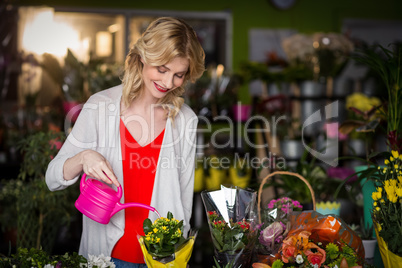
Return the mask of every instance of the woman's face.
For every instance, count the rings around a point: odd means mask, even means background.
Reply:
[[[152,66],[147,64],[141,59],[143,65],[143,73],[144,89],[146,94],[148,93],[152,95],[154,98],[159,99],[165,96],[169,92],[182,85],[189,67],[189,60],[186,58],[177,57],[168,63],[164,65],[160,66]]]

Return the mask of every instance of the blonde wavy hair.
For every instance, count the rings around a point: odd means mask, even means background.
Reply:
[[[185,90],[184,88],[188,81],[195,82],[202,75],[205,69],[204,62],[205,58],[205,54],[203,49],[197,38],[195,31],[187,23],[180,19],[169,17],[161,17],[151,23],[141,37],[130,50],[125,61],[125,71],[122,79],[123,85],[123,103],[127,108],[132,101],[142,93],[143,80],[142,76],[143,64],[141,58],[147,64],[154,66],[161,66],[168,63],[176,57],[188,58],[189,62],[189,69],[185,76],[183,85],[167,93],[165,97],[161,98],[158,102],[165,109],[169,110],[169,115],[172,119],[177,114],[184,102],[182,96]]]

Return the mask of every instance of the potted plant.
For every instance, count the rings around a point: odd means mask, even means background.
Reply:
[[[364,220],[362,217],[360,223],[357,233],[359,235],[362,240],[363,245],[365,250],[365,259],[370,259],[374,258],[375,248],[377,244],[377,240],[375,234],[374,227],[373,225],[365,224]]]
[[[79,190],[74,187],[70,187],[65,191],[50,192],[45,183],[45,173],[49,163],[59,149],[64,139],[64,134],[60,132],[48,131],[50,132],[39,132],[32,134],[20,141],[18,145],[23,156],[19,174],[16,179],[5,181],[3,185],[4,189],[14,187],[13,191],[9,192],[0,199],[1,207],[5,206],[4,202],[12,200],[14,204],[6,209],[6,213],[15,213],[15,219],[17,231],[17,247],[42,249],[50,253],[53,247],[57,234],[59,228],[64,225],[68,225],[74,215],[77,211],[74,206],[74,201],[78,198]],[[9,219],[1,218],[3,227]]]
[[[144,257],[148,267],[186,267],[191,255],[196,235],[192,230],[186,239],[183,233],[183,220],[180,221],[174,218],[172,213],[168,212],[166,217],[160,217],[153,222],[149,219],[145,219],[143,223],[143,229],[145,236],[138,237]]]

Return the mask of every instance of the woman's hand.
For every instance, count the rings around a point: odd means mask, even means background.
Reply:
[[[87,175],[98,179],[110,184],[113,183],[116,187],[120,186],[120,185],[117,179],[109,162],[99,153],[95,151],[91,150],[86,150],[82,152],[81,159],[83,170]]]
[[[109,184],[113,183],[116,187],[121,186],[117,179],[114,173],[110,164],[103,155],[93,150],[85,150],[66,160],[63,169],[64,180],[71,180],[77,176],[83,171],[89,176],[96,178]]]

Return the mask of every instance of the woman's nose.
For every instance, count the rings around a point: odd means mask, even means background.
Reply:
[[[164,85],[162,85],[166,88],[170,89],[173,87],[174,81],[173,83],[174,79],[174,76],[172,75],[166,75],[163,80]]]

